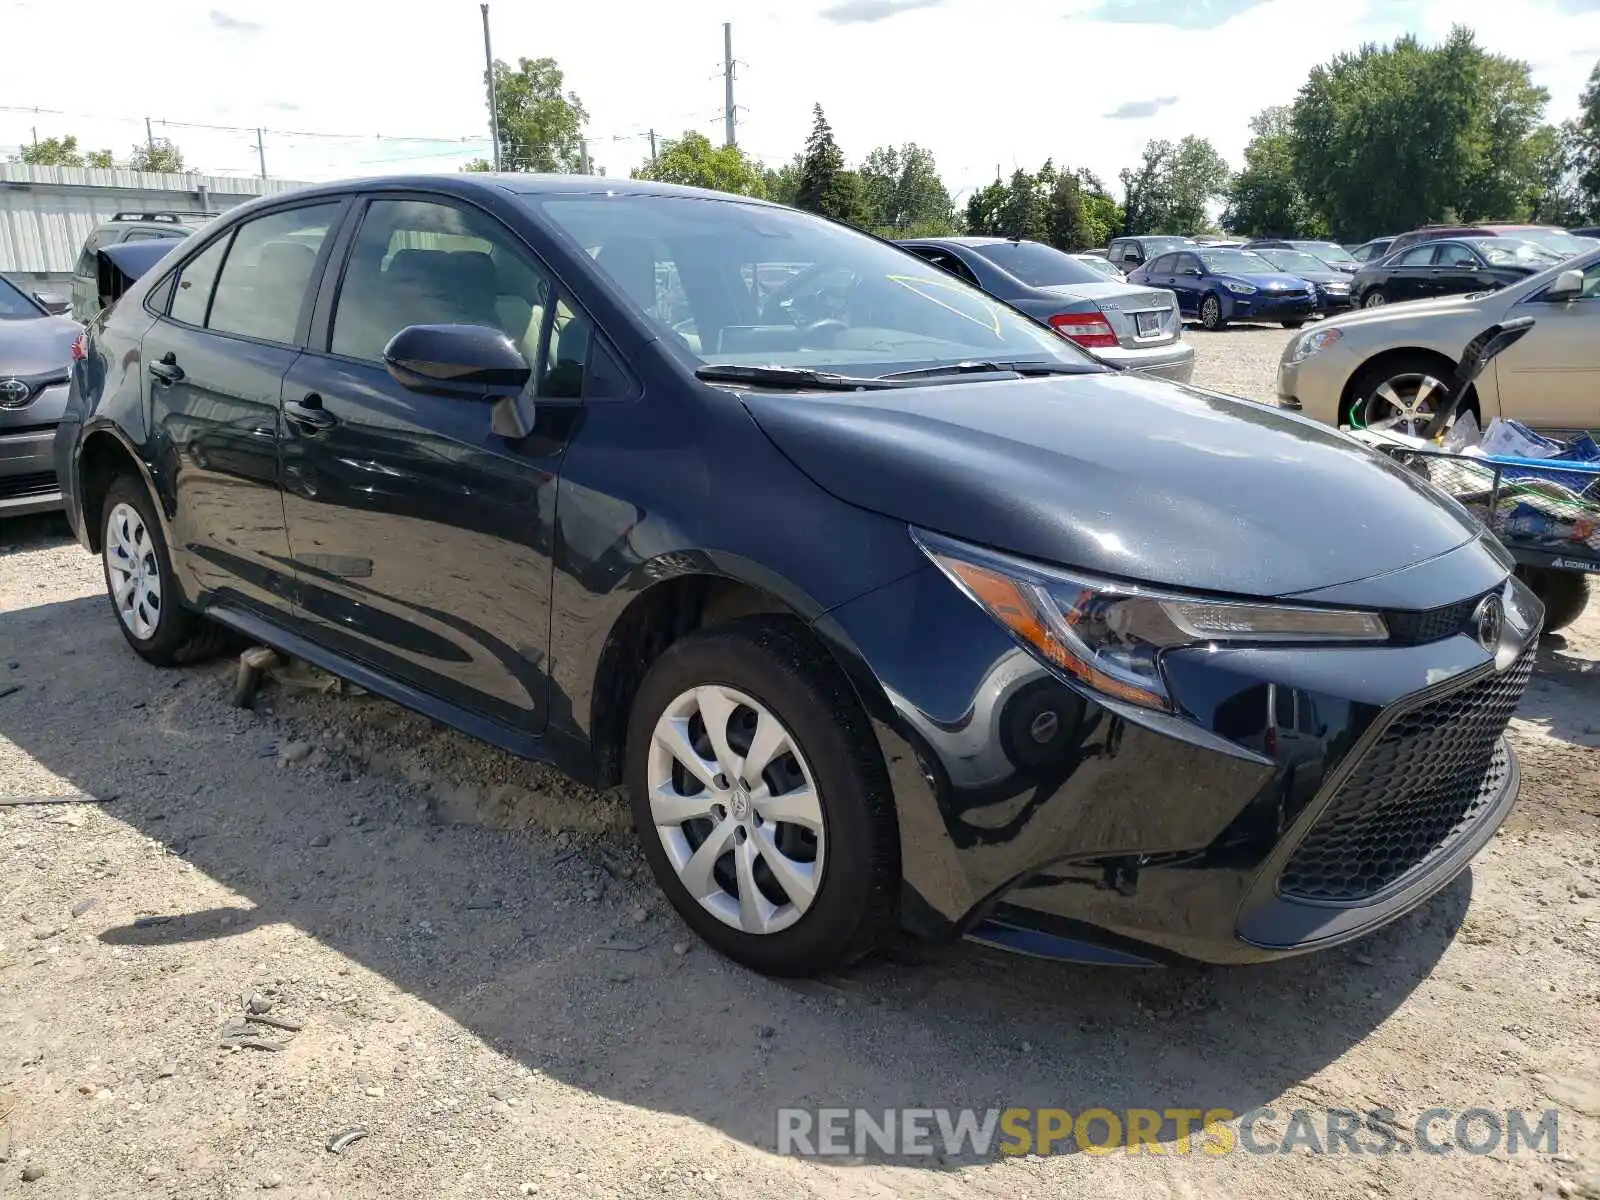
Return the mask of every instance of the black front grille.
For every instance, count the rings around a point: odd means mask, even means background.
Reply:
[[[0,476],[0,499],[24,498],[51,494],[59,489],[56,473],[50,471],[4,476]]]
[[[1393,642],[1406,645],[1426,644],[1469,630],[1469,622],[1482,598],[1481,594],[1455,603],[1424,611],[1386,611],[1383,615]]]
[[[1531,677],[1535,647],[1531,644],[1511,668],[1399,715],[1386,727],[1330,801],[1291,858],[1279,880],[1278,889],[1283,896],[1336,904],[1361,902],[1429,863],[1472,827],[1479,815],[1500,794],[1511,766],[1501,736]]]

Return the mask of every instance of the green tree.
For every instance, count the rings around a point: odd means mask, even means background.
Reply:
[[[796,154],[789,162],[778,168],[763,167],[763,178],[766,197],[776,202],[792,206],[795,204],[804,163],[804,154]]]
[[[1046,236],[1046,204],[1037,177],[1019,168],[1014,171],[1000,206],[998,236],[1043,241]],[[1048,172],[1047,181],[1054,179],[1054,168],[1047,163],[1042,173]]]
[[[949,193],[939,175],[935,159],[931,152],[912,143],[900,147],[884,146],[870,151],[858,168],[870,228],[886,236],[944,236],[955,232],[955,215]]]
[[[1600,221],[1600,62],[1590,74],[1586,88],[1581,97],[1579,115],[1563,125],[1557,170],[1562,181],[1557,188],[1564,196],[1574,223]]]
[[[113,155],[109,149],[94,151],[86,151],[85,156],[85,165],[90,168],[109,169],[114,166]]]
[[[149,145],[134,145],[129,162],[130,168],[137,171],[175,173],[183,173],[185,169],[182,153],[170,139],[156,138]]]
[[[1007,186],[998,180],[974,192],[968,199],[965,214],[965,223],[968,234],[975,236],[994,237],[1005,236],[1002,223],[1002,210],[1009,194]]]
[[[553,58],[530,59],[523,57],[514,70],[498,59],[493,64],[501,163],[501,170],[515,172],[578,173],[582,166],[582,131],[589,115],[575,92],[563,93],[564,75]],[[464,171],[492,171],[494,166],[489,159],[476,159],[462,166]]]
[[[43,141],[21,147],[20,153],[12,157],[12,161],[28,165],[82,167],[85,163],[84,155],[78,150],[78,139],[71,134],[60,138],[48,138]]]
[[[1442,45],[1428,48],[1409,35],[1388,46],[1368,45],[1314,68],[1291,108],[1290,139],[1297,183],[1328,227],[1345,237],[1368,237],[1441,219],[1449,209],[1465,220],[1515,219],[1527,215],[1539,199],[1552,167],[1548,135],[1538,133],[1548,94],[1531,82],[1527,64],[1483,51],[1467,28],[1457,26]]]
[[[835,220],[862,227],[868,219],[867,203],[860,176],[845,169],[843,154],[835,141],[820,104],[814,106],[814,124],[803,155],[794,204],[798,207]]]
[[[655,159],[632,172],[632,178],[686,185],[762,198],[767,193],[762,168],[736,147],[715,147],[704,134],[691,130],[684,133],[680,139],[666,141]]]
[[[1242,235],[1270,237],[1321,237],[1327,232],[1307,201],[1296,174],[1291,135],[1291,111],[1289,105],[1268,107],[1250,120],[1252,136],[1244,151],[1245,168],[1232,179],[1222,220],[1223,228]]]
[[[1124,210],[1109,193],[1104,184],[1094,173],[1086,168],[1081,168],[1077,171],[1083,212],[1083,239],[1088,247],[1103,247],[1124,226]]]
[[[1072,252],[1084,250],[1091,246],[1086,229],[1081,180],[1075,173],[1062,173],[1056,175],[1045,199],[1045,240],[1057,249]]]
[[[1125,232],[1129,234],[1161,233],[1192,234],[1208,227],[1208,203],[1226,194],[1231,177],[1230,169],[1207,139],[1190,135],[1175,143],[1163,139],[1147,142],[1137,168],[1124,168],[1119,177],[1125,190]]]

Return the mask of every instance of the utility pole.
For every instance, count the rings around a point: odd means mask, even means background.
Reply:
[[[31,129],[33,147],[37,149],[38,144],[37,129],[34,125]],[[654,156],[654,136],[652,130],[652,159]]]
[[[150,118],[145,117],[145,121],[147,138],[147,152],[153,156],[154,152],[154,142]]]
[[[257,126],[257,145],[260,176],[263,180],[268,179],[264,155],[264,144],[263,129]]]
[[[653,163],[657,157],[657,150],[656,133],[653,128],[649,131],[650,153],[650,158]]]
[[[493,151],[492,157],[495,172],[502,170],[502,160],[498,124],[497,91],[490,37],[489,8],[488,3],[480,3],[483,26],[489,110]]]
[[[725,146],[730,147],[736,146],[736,110],[734,100],[734,64],[731,41],[731,23],[724,23],[725,58],[724,71],[725,93]]]
[[[587,143],[587,139],[580,139],[580,174],[586,175],[590,174],[590,161]]]

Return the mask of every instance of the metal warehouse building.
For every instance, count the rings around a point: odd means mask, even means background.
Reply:
[[[92,228],[119,212],[171,210],[218,213],[262,195],[286,192],[305,185],[297,181],[188,174],[149,173],[117,168],[38,167],[6,162],[0,165],[0,272],[28,292],[43,290],[66,291],[76,260]]]

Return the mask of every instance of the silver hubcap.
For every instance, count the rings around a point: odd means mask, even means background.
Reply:
[[[1386,297],[1381,293],[1375,292],[1370,294],[1365,298],[1364,307],[1370,308],[1382,306],[1386,303]]]
[[[1204,324],[1211,325],[1217,323],[1220,317],[1220,305],[1214,298],[1205,300],[1202,306],[1202,320]]]
[[[1397,432],[1415,436],[1421,435],[1440,404],[1448,396],[1448,388],[1443,382],[1431,376],[1420,374],[1407,374],[1392,378],[1377,388],[1367,406],[1368,425],[1371,429]]]
[[[731,687],[712,684],[685,691],[672,702],[656,723],[649,753],[647,783],[653,824],[678,878],[701,905],[725,924],[751,934],[772,934],[794,925],[813,903],[824,870],[825,833],[820,803],[810,769],[788,729],[759,702]]]
[[[154,635],[161,613],[161,581],[152,539],[141,515],[129,504],[121,503],[113,507],[107,522],[103,551],[112,598],[123,624],[141,641]]]

